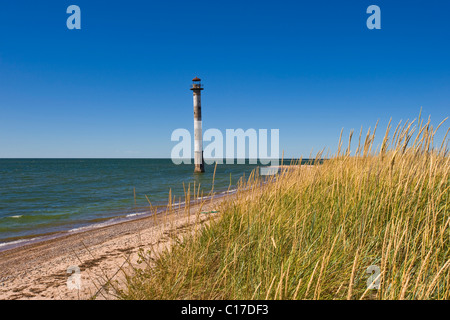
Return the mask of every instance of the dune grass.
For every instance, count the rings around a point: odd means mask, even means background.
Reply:
[[[350,155],[351,132],[346,148],[340,139],[338,152],[328,160],[308,166],[292,165],[262,186],[256,173],[239,186],[240,190],[235,196],[221,204],[219,217],[197,232],[185,237],[176,244],[150,261],[148,268],[137,270],[128,277],[127,288],[120,293],[123,299],[450,299],[450,180],[449,176],[450,162],[447,152],[447,134],[440,145],[434,146],[433,140],[436,130],[419,116],[419,120],[398,125],[392,135],[390,123],[380,147],[372,151],[376,128],[362,139],[360,133],[357,151]],[[369,284],[375,285],[379,289],[370,289]],[[368,269],[376,273],[370,275]],[[142,259],[148,259],[144,253]]]

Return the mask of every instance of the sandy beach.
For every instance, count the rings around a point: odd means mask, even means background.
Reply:
[[[191,205],[189,209],[181,208],[160,214],[156,217],[147,217],[68,235],[0,252],[0,299],[116,299],[116,293],[115,288],[121,288],[125,278],[125,272],[130,273],[133,267],[145,267],[145,263],[138,263],[140,250],[146,252],[151,251],[153,256],[171,244],[175,235],[181,236],[189,232],[193,232],[219,213],[201,213],[215,210],[226,197],[222,197],[199,204]],[[79,289],[69,289],[67,284],[69,277],[74,273],[68,273],[68,267],[79,267],[81,284]]]
[[[175,239],[196,231],[206,223],[220,214],[220,203],[233,199],[239,194],[231,193],[227,195],[216,196],[212,199],[205,199],[200,203],[192,203],[184,207],[177,205],[170,210],[151,216],[147,216],[106,226],[86,230],[75,233],[67,233],[55,238],[8,249],[0,252],[0,299],[4,300],[25,299],[117,299],[117,289],[124,289],[125,274],[131,275],[133,268],[145,268],[147,263],[140,263],[140,252],[150,253],[152,258],[164,249],[169,247]],[[80,289],[69,289],[67,280],[75,273],[69,273],[68,268],[79,268],[81,284]],[[298,168],[295,166],[280,166],[281,171]],[[247,197],[246,192],[242,190],[238,193]],[[310,165],[304,165],[300,167],[310,169]]]

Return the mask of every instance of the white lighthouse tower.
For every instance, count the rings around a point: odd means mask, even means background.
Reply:
[[[194,161],[195,167],[194,172],[199,173],[203,173],[204,171],[203,151],[202,146],[202,127],[201,104],[201,92],[203,88],[201,81],[198,77],[195,77],[191,86],[191,90],[193,90],[193,95],[194,117]]]

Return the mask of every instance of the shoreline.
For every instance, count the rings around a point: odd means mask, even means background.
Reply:
[[[79,227],[45,233],[26,236],[15,239],[7,240],[3,242],[0,242],[0,253],[13,249],[42,242],[59,238],[78,233],[114,225],[126,222],[130,222],[135,220],[152,217],[155,213],[148,208],[139,210],[138,212],[125,214],[114,217],[109,217],[99,222],[93,222]],[[205,196],[201,199],[190,200],[190,205],[203,201],[208,201],[211,197],[218,198],[225,197],[235,193],[237,189],[232,189],[228,191],[221,191],[212,195]],[[168,204],[164,205],[160,205],[156,206],[156,215],[164,213],[167,209]],[[185,201],[178,203],[173,203],[172,206],[182,209],[185,207]]]
[[[117,299],[116,289],[124,288],[125,270],[129,275],[134,268],[143,268],[139,264],[139,252],[151,252],[152,258],[186,234],[197,232],[204,224],[220,215],[219,207],[223,201],[229,201],[246,190],[233,188],[226,191],[221,191],[186,202],[173,203],[159,212],[139,215],[117,221],[107,225],[80,230],[76,232],[59,233],[47,239],[43,239],[9,248],[0,251],[0,300],[31,299],[61,299],[65,300],[82,299]],[[67,269],[74,266],[79,268],[82,285],[80,289],[68,289],[67,281],[71,275]],[[268,186],[267,181],[260,184],[263,188]],[[279,169],[283,171],[289,168],[283,166]],[[290,170],[296,167],[290,166]]]
[[[120,287],[124,280],[124,272],[138,266],[139,252],[151,250],[153,255],[170,246],[174,240],[174,236],[182,236],[186,233],[194,232],[211,219],[217,217],[218,213],[201,214],[204,210],[215,211],[222,201],[229,199],[234,193],[221,195],[214,194],[213,198],[198,200],[193,204],[173,206],[155,215],[145,216],[138,216],[133,219],[95,228],[84,230],[74,233],[61,234],[52,238],[26,244],[0,251],[0,300],[23,299],[89,299],[93,297],[97,299],[115,299],[114,286]],[[79,266],[82,285],[80,289],[68,290],[67,281],[71,275],[67,271],[70,266]]]

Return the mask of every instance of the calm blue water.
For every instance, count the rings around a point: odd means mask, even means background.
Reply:
[[[148,211],[147,195],[154,206],[167,204],[170,188],[178,203],[180,197],[184,198],[183,183],[187,186],[195,182],[196,186],[201,185],[205,195],[211,190],[214,165],[207,166],[204,174],[193,174],[193,165],[174,165],[170,159],[0,159],[0,244],[13,241],[83,228],[101,222],[142,213]],[[234,186],[243,175],[249,175],[256,165],[224,165],[217,165],[214,190],[220,192]],[[134,197],[134,187],[136,195],[136,204]]]

